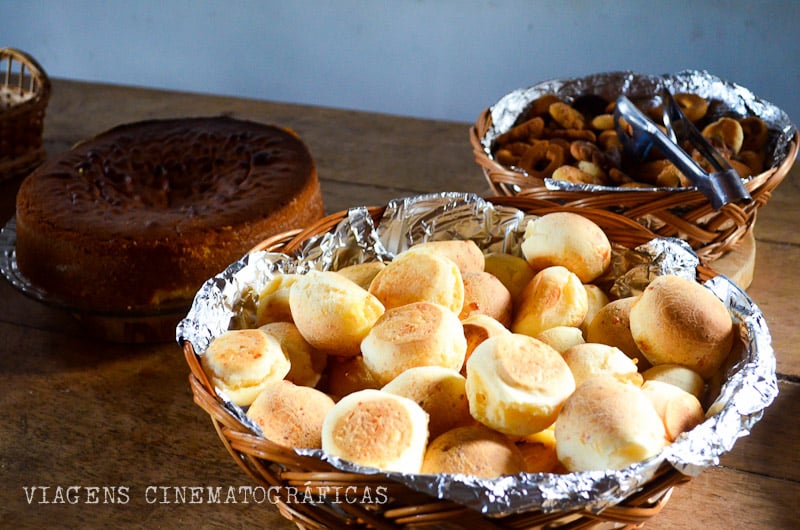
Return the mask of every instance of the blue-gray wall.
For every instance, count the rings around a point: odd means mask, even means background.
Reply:
[[[615,70],[630,70],[651,74],[670,73],[685,69],[703,69],[744,86],[784,109],[796,123],[800,122],[800,36],[800,0],[618,1],[560,0],[385,0],[293,1],[217,0],[0,0],[0,46],[21,47],[39,60],[51,76],[223,94],[470,122],[485,108],[507,92],[545,80]]]

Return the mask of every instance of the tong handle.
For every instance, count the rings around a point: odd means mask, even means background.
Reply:
[[[702,136],[691,122],[687,120],[671,96],[665,99],[664,112],[664,119],[669,136],[647,117],[626,96],[619,96],[616,102],[614,117],[615,128],[626,151],[631,155],[640,159],[645,158],[653,147],[657,147],[709,200],[716,211],[726,204],[733,202],[750,201],[751,197],[736,172],[727,162]],[[709,174],[685,151],[680,147],[679,141],[684,137],[696,146],[702,155],[708,159],[717,172]]]

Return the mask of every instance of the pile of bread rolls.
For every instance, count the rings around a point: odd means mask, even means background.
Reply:
[[[386,263],[362,263],[334,271],[276,275],[259,295],[257,328],[230,330],[214,340],[200,358],[211,383],[237,404],[273,443],[295,448],[319,448],[341,459],[387,471],[463,474],[491,478],[522,472],[564,472],[622,468],[652,456],[704,419],[703,400],[705,389],[733,348],[735,326],[724,304],[701,284],[676,276],[660,276],[636,297],[615,299],[596,284],[610,266],[611,244],[601,228],[583,216],[561,211],[529,220],[521,247],[522,255],[486,254],[471,240],[436,241],[415,245]]]

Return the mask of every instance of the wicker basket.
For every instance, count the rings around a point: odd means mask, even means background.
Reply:
[[[344,472],[319,459],[299,455],[292,450],[257,436],[225,407],[204,372],[191,342],[184,341],[183,350],[191,372],[189,379],[195,403],[208,413],[223,444],[238,465],[254,481],[275,494],[270,501],[276,505],[282,515],[302,528],[315,529],[348,527],[389,529],[430,527],[435,528],[573,529],[598,527],[637,528],[662,510],[669,498],[673,487],[690,479],[666,463],[645,486],[618,504],[607,508],[598,514],[585,510],[546,513],[541,510],[502,516],[487,516],[459,504],[420,493],[400,483],[386,483],[382,477]],[[629,247],[637,246],[652,239],[654,234],[634,221],[607,211],[559,206],[546,201],[522,197],[496,197],[488,200],[495,204],[515,207],[525,212],[538,215],[556,211],[573,211],[591,219],[605,230],[611,241]],[[379,485],[385,487],[390,501],[384,504],[310,504],[291,502],[292,489],[323,493],[336,486],[348,489],[356,494],[373,489]],[[305,229],[287,232],[265,240],[253,249],[291,254],[310,238],[328,232],[346,217],[347,212],[338,212]],[[699,267],[698,280],[703,281],[716,275],[710,269]],[[375,207],[368,210],[375,221],[380,219],[386,207]]]
[[[487,154],[481,141],[492,126],[491,108],[486,108],[469,131],[475,161],[482,169],[494,193],[500,195],[516,195],[549,201],[554,204],[609,210],[645,224],[660,236],[681,238],[689,243],[701,259],[710,263],[734,248],[741,239],[754,225],[758,209],[767,203],[772,193],[791,169],[797,156],[800,142],[800,132],[795,131],[786,156],[781,162],[747,181],[745,185],[753,200],[745,205],[728,204],[716,212],[702,192],[695,190],[678,191],[662,190],[627,190],[621,192],[547,190],[544,181],[504,167]]]
[[[12,48],[1,48],[0,53],[0,64],[2,68],[0,90],[0,179],[10,178],[32,170],[44,160],[45,152],[42,140],[45,111],[48,104],[51,90],[50,80],[42,67],[28,54]]]

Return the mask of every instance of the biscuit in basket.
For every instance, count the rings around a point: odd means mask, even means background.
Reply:
[[[505,436],[480,424],[473,424],[452,429],[436,437],[427,448],[422,467],[422,474],[461,474],[491,479],[518,473],[525,470],[525,460],[516,445]]]
[[[361,343],[362,355],[366,366],[381,384],[386,384],[407,369],[419,366],[442,366],[459,372],[463,366],[467,346],[462,324],[457,315],[445,307],[438,304],[427,302],[416,302],[389,309],[380,317]]]
[[[362,355],[344,358],[332,357],[328,359],[326,371],[326,390],[332,395],[339,398],[356,391],[367,389],[378,389],[382,386],[379,382],[366,366]]]
[[[506,334],[489,338],[477,347],[467,363],[466,389],[472,417],[487,426],[508,435],[525,436],[545,429],[554,422],[564,401],[575,390],[575,382],[568,366],[559,353],[544,343],[526,335]]]
[[[265,386],[274,381],[283,379],[290,370],[290,361],[277,339],[258,329],[244,329],[242,330],[230,330],[215,338],[200,358],[201,364],[211,384],[218,388],[234,403],[240,406],[248,406]]]
[[[329,454],[360,465],[377,468],[386,471],[399,471],[407,473],[416,473],[420,471],[428,440],[428,415],[416,402],[406,398],[378,390],[367,389],[347,395],[337,402],[325,417],[322,429],[322,449]]]
[[[669,442],[662,421],[654,407],[638,385],[622,381],[611,375],[599,375],[588,380],[578,387],[565,403],[555,424],[556,450],[560,461],[570,472],[611,469],[621,469],[655,455]]]
[[[467,343],[467,348],[465,356],[465,363],[476,347],[485,340],[492,336],[510,333],[509,329],[499,322],[490,316],[478,313],[474,313],[461,321]],[[465,373],[464,367],[461,373]]]
[[[462,309],[458,318],[463,319],[471,315],[477,313],[488,315],[506,326],[510,326],[513,310],[513,306],[511,294],[502,282],[496,276],[484,271],[462,273],[464,288],[464,300]]]
[[[300,333],[295,324],[288,322],[273,322],[260,326],[259,329],[276,338],[290,360],[291,368],[285,378],[295,384],[313,387],[319,382],[327,364],[327,356],[309,344]]]
[[[584,287],[587,292],[587,311],[584,319],[579,326],[582,331],[585,335],[592,320],[601,309],[609,303],[609,299],[605,292],[597,286],[593,284],[585,284]]]
[[[369,261],[348,266],[337,270],[336,272],[344,276],[357,284],[367,290],[372,281],[377,274],[381,270],[387,265],[380,261]]]
[[[483,253],[479,246],[472,240],[442,240],[440,241],[430,241],[417,244],[409,248],[406,252],[430,252],[435,253],[450,259],[455,262],[462,274],[470,272],[480,272],[485,270],[485,258]]]
[[[708,289],[692,280],[673,275],[663,275],[655,278],[630,307],[630,329],[638,348],[651,364],[675,363],[688,367],[707,379],[714,375],[730,353],[734,338],[734,324],[725,304]]]
[[[562,326],[578,327],[583,321],[588,309],[588,298],[586,290],[577,275],[562,266],[550,266],[538,272],[524,290],[511,327],[512,331],[534,337],[551,327]]]
[[[651,402],[661,418],[669,441],[673,441],[682,433],[690,430],[705,420],[704,413],[701,403],[695,396],[674,385],[656,380],[648,380],[642,386],[642,391]]]
[[[257,314],[256,325],[260,326],[267,323],[274,322],[292,322],[292,317],[289,302],[289,295],[291,287],[300,276],[296,274],[275,274],[271,280],[267,282],[259,295],[257,306]]]
[[[525,462],[525,471],[529,473],[553,473],[562,471],[562,467],[558,460],[554,430],[553,425],[543,431],[524,437],[516,444],[522,455]]]
[[[265,438],[282,446],[296,448],[322,448],[321,435],[323,421],[328,412],[334,405],[334,401],[326,394],[314,388],[295,384],[287,380],[279,380],[269,384],[260,392],[245,414],[259,426]]]
[[[599,310],[586,328],[586,338],[587,342],[601,343],[617,347],[630,357],[637,360],[639,369],[644,370],[650,366],[649,362],[640,351],[631,333],[629,316],[631,306],[637,297],[631,296],[611,301]]]
[[[560,353],[564,352],[573,346],[585,343],[581,329],[577,327],[567,326],[557,326],[545,330],[538,334],[535,338],[550,346]]]
[[[298,278],[290,289],[290,306],[293,319],[300,332],[309,344],[327,354],[342,356],[351,356],[360,354],[360,343],[384,311],[384,307],[378,299],[352,281],[335,272],[327,271],[322,272],[312,270]]]
[[[509,291],[513,301],[517,301],[525,287],[533,277],[535,272],[524,258],[510,254],[504,253],[492,253],[485,256],[485,271],[497,277],[505,286]]]
[[[458,315],[463,307],[464,295],[464,287],[461,273],[456,263],[438,253],[421,251],[407,251],[400,254],[375,276],[369,290],[388,309],[415,302],[424,301],[440,304]]]
[[[616,347],[597,343],[584,343],[573,346],[561,354],[572,372],[577,387],[590,378],[602,374],[615,375],[619,378],[623,378],[640,385],[643,380],[637,369],[636,363]]]
[[[544,215],[528,222],[521,247],[523,254],[533,269],[537,271],[553,265],[564,266],[577,275],[583,283],[590,283],[602,274],[610,264],[611,254],[611,245],[605,233],[596,223],[580,215],[569,212],[557,212]]]
[[[642,374],[645,381],[659,381],[671,384],[695,396],[698,400],[702,400],[705,393],[705,382],[701,376],[696,372],[686,367],[675,364],[661,364],[647,369]]]
[[[414,401],[424,409],[429,415],[429,436],[433,438],[453,428],[474,423],[469,411],[465,387],[465,378],[458,371],[438,366],[421,366],[407,369],[384,386],[381,390],[387,392],[405,397]]]

